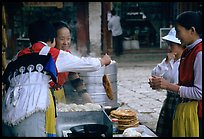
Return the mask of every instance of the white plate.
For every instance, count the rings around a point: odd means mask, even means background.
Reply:
[[[123,132],[123,136],[126,137],[141,137],[143,132],[145,131],[145,129],[140,127],[132,127],[125,129]]]
[[[129,133],[130,131],[130,136],[134,136],[134,134],[138,134],[135,132],[139,132],[141,135],[141,137],[156,137],[156,135],[149,129],[145,126],[144,125],[140,125],[137,127],[132,127],[125,129],[123,133],[128,131]],[[123,135],[127,137],[127,134]]]

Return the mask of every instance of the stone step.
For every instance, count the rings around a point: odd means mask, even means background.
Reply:
[[[160,62],[165,56],[166,58],[166,54],[165,52],[161,53],[163,52],[158,53],[160,52],[157,52],[153,53],[125,53],[119,57],[113,55],[111,56],[113,60],[114,60],[120,63],[123,62],[121,63],[128,62],[149,62],[153,61]]]
[[[124,50],[124,54],[128,54],[131,53],[129,54],[136,53],[166,53],[167,50],[163,48],[139,48],[141,49],[136,49]]]

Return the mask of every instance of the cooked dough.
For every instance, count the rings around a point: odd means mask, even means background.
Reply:
[[[118,109],[116,110],[112,110],[110,113],[110,118],[117,118],[118,120],[118,128],[120,131],[124,131],[126,129],[130,127],[135,127],[139,126],[139,123],[138,118],[136,112],[132,109]]]
[[[114,117],[124,119],[125,118],[136,117],[136,112],[134,110],[128,109],[119,109],[117,110],[112,110],[111,112],[111,116]]]
[[[79,111],[98,111],[102,110],[102,108],[99,104],[93,103],[87,103],[83,105],[81,104],[78,105],[74,103],[70,104],[61,103],[57,103],[56,108],[58,113],[59,112],[64,112]]]
[[[110,100],[113,100],[113,92],[111,83],[108,77],[109,76],[105,74],[103,77],[103,84],[105,91],[107,95]]]

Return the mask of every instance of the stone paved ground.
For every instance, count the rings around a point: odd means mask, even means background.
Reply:
[[[125,54],[120,57],[112,57],[112,59],[116,61],[118,64],[117,84],[118,94],[118,102],[121,104],[125,104],[120,107],[123,108],[131,108],[136,110],[138,115],[139,122],[148,127],[154,131],[155,131],[158,118],[161,107],[166,96],[166,91],[164,90],[153,90],[149,87],[148,80],[149,77],[152,69],[155,65],[161,61],[165,55],[165,53],[155,53],[149,54],[151,53],[145,54],[146,53],[142,54]]]

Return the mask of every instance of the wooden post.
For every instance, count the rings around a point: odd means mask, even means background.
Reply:
[[[76,3],[77,5],[77,24],[76,28],[77,32],[77,45],[76,47],[78,51],[79,51],[81,55],[86,56],[89,51],[89,23],[88,19],[89,21],[88,14],[88,2],[78,2]]]
[[[111,34],[108,30],[108,26],[107,28],[108,24],[107,17],[108,12],[112,11],[111,10],[111,2],[102,2],[102,49],[103,53],[107,53],[110,54],[112,53],[111,40],[112,40],[111,38]]]

